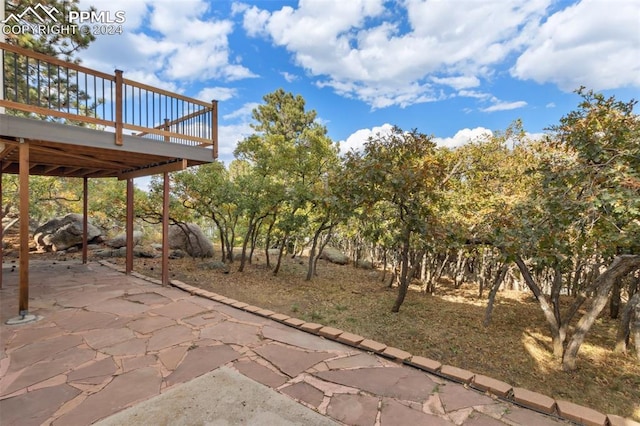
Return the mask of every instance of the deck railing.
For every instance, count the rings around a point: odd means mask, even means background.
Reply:
[[[42,119],[80,126],[99,128],[114,132],[116,145],[122,145],[125,131],[137,136],[178,144],[211,148],[213,158],[217,158],[218,136],[217,101],[205,102],[124,78],[122,71],[116,70],[113,75],[94,70],[69,62],[4,43],[0,43],[2,54],[3,92],[0,98],[0,106],[8,109],[11,114]]]

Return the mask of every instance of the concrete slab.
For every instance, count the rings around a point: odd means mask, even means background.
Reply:
[[[127,424],[184,426],[189,425],[228,426],[227,425],[279,426],[298,425],[303,424],[307,426],[333,426],[339,424],[281,394],[271,391],[265,386],[251,380],[239,373],[227,367],[222,367],[214,371],[169,390],[153,398],[98,422],[95,426],[118,426]]]

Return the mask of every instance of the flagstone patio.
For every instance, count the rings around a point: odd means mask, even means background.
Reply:
[[[196,410],[218,424],[254,424],[264,406],[256,402],[255,395],[285,397],[311,416],[321,414],[313,422],[297,413],[293,424],[397,425],[417,424],[434,425],[556,425],[568,422],[527,409],[391,359],[292,327],[281,322],[248,311],[257,310],[235,301],[224,303],[134,276],[128,276],[106,265],[94,263],[32,261],[30,271],[30,313],[41,317],[40,321],[18,326],[5,325],[5,321],[18,313],[18,272],[5,263],[3,285],[0,294],[0,425],[87,425],[121,412],[152,403],[166,393],[182,389],[164,411],[156,408],[155,414],[173,419],[179,414],[183,416],[180,424],[203,424],[190,419],[189,410]],[[254,413],[245,418],[221,405],[226,388],[214,385],[203,393],[201,383],[196,395],[185,396],[193,379],[224,374],[229,377],[227,386],[245,386],[244,377],[258,389],[238,409]],[[262,417],[271,419],[277,408]],[[211,402],[203,414],[208,394]],[[226,304],[244,305],[244,310]]]

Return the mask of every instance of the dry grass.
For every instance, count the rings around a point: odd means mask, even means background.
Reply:
[[[617,324],[604,316],[597,321],[580,351],[578,370],[571,373],[563,372],[551,352],[551,342],[546,324],[538,305],[530,295],[505,292],[499,294],[490,327],[481,325],[487,300],[478,298],[476,287],[469,285],[457,290],[442,284],[436,297],[410,291],[398,315],[390,312],[397,290],[384,287],[381,281],[381,272],[356,269],[351,266],[338,266],[321,261],[318,267],[319,275],[310,282],[305,281],[306,265],[297,259],[287,259],[279,275],[275,276],[259,261],[250,266],[242,273],[235,272],[237,265],[232,265],[230,273],[205,269],[201,260],[171,260],[171,277],[228,297],[309,321],[318,322],[364,336],[407,351],[502,380],[514,385],[590,407],[604,413],[611,413],[640,420],[640,363],[631,355],[624,356],[612,352]],[[145,274],[159,276],[159,260],[136,260],[135,270]]]

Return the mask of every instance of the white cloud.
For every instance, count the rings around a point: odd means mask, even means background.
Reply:
[[[551,102],[545,105],[547,106],[544,107],[549,108],[555,108],[556,106],[557,105],[553,102]]]
[[[530,79],[540,83],[552,83],[567,91],[572,91],[583,85],[591,89],[600,90],[628,87],[640,87],[640,41],[638,28],[640,13],[640,3],[634,0],[583,0],[552,15],[538,28],[529,46],[518,59],[511,71],[512,75],[521,79]]]
[[[100,36],[82,56],[85,64],[101,69],[108,67],[117,67],[126,71],[135,70],[154,74],[166,81],[180,81],[182,85],[194,81],[205,81],[212,78],[227,81],[256,77],[251,71],[241,64],[241,60],[234,55],[229,44],[229,37],[233,31],[234,23],[229,19],[221,19],[209,14],[210,3],[203,0],[142,0],[134,2],[127,0],[105,0],[87,1],[83,0],[82,7],[92,4],[101,11],[125,10],[126,20],[123,24],[124,34],[119,36]]]
[[[281,72],[280,74],[283,76],[286,81],[290,83],[297,80],[299,78],[297,75],[289,73],[290,72]]]
[[[477,127],[473,129],[466,128],[459,130],[453,137],[441,138],[438,137],[434,138],[434,142],[439,146],[443,147],[452,148],[461,146],[470,142],[484,139],[493,135],[492,131],[483,127]]]
[[[361,151],[365,143],[371,137],[375,137],[379,135],[383,136],[391,134],[393,127],[391,124],[385,123],[386,124],[368,129],[360,129],[351,134],[346,140],[339,142],[340,148],[340,152],[343,154],[352,150]]]
[[[243,120],[248,121],[252,119],[252,113],[255,108],[262,104],[256,103],[246,103],[239,109],[231,113],[225,115],[222,117],[226,120],[230,120],[239,119]]]
[[[197,99],[205,100],[207,101],[212,100],[225,101],[232,98],[236,96],[237,92],[236,88],[218,87],[208,87],[201,90],[196,96]]]
[[[219,159],[228,165],[233,159],[233,153],[237,145],[237,143],[253,133],[255,131],[246,123],[242,123],[219,126]]]
[[[301,1],[296,9],[286,6],[271,13],[254,6],[245,11],[243,25],[249,35],[269,37],[275,45],[285,47],[292,55],[296,64],[305,69],[310,75],[319,77],[317,84],[321,87],[329,87],[341,95],[362,100],[377,109],[393,105],[405,106],[442,99],[441,90],[466,89],[479,86],[481,79],[492,75],[510,53],[521,51],[530,37],[530,33],[544,15],[551,0],[513,0],[507,4],[502,1],[462,1],[463,5],[436,1],[407,0],[394,9],[405,8],[408,25],[402,25],[403,10],[385,9],[385,1],[354,1],[335,0],[331,2]]]
[[[467,90],[460,90],[458,93],[459,96],[466,97],[477,98],[475,99],[485,100],[493,98],[492,94],[475,91]]]
[[[480,109],[483,112],[491,112],[511,110],[521,108],[526,106],[528,102],[522,101],[517,101],[515,102],[498,102],[488,107]]]
[[[436,77],[432,77],[431,80],[437,84],[449,86],[457,90],[458,90],[476,87],[480,85],[480,80],[475,76],[457,76],[453,77],[448,77],[442,78]]]
[[[256,103],[246,103],[239,109],[223,116],[219,128],[219,159],[228,165],[233,159],[233,154],[238,142],[242,140],[255,132],[250,125],[252,121],[252,111],[260,104]]]
[[[166,81],[159,78],[156,74],[142,70],[132,70],[126,73],[125,78],[141,83],[168,91],[176,93],[181,93],[182,91],[174,82]]]

